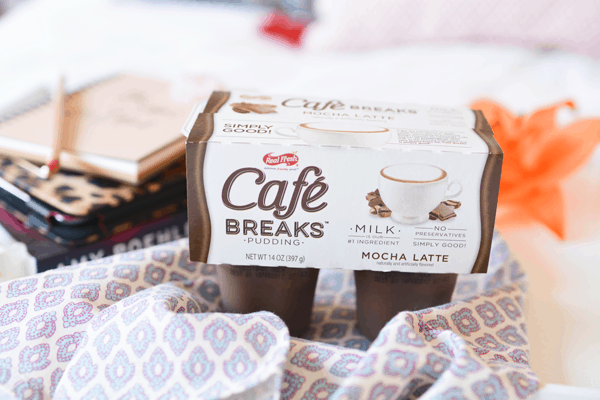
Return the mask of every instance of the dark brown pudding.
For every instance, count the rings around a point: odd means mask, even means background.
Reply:
[[[217,269],[217,278],[221,292],[224,311],[231,313],[250,313],[260,311],[269,311],[279,316],[288,326],[291,336],[299,337],[309,328],[319,270],[311,268],[298,268],[219,265]]]
[[[450,302],[458,274],[439,274],[367,271],[354,271],[356,284],[357,316],[359,326],[363,334],[371,340],[375,339],[385,324],[401,311],[414,311],[444,304]]]

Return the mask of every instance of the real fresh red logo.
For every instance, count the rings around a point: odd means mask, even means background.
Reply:
[[[294,153],[287,153],[279,155],[273,155],[273,153],[267,153],[263,158],[263,160],[266,165],[273,166],[283,164],[287,166],[291,166],[296,165],[299,161],[298,156]]]

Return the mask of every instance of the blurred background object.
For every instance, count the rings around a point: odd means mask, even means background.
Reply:
[[[353,50],[379,48],[416,43],[454,43],[458,42],[487,43],[524,47],[529,49],[545,51],[562,50],[600,57],[600,43],[597,39],[600,32],[596,22],[600,14],[600,8],[595,0],[534,0],[524,1],[514,0],[481,2],[476,0],[436,0],[424,2],[416,2],[408,0],[381,0],[377,1],[353,0],[323,0],[316,2],[315,7],[318,19],[315,25],[311,45],[320,48],[340,50]]]
[[[25,244],[17,240],[6,230],[0,224],[0,283],[34,274],[37,272],[35,258],[30,255]],[[0,208],[0,213],[4,212]]]
[[[496,139],[504,151],[503,171],[496,220],[496,228],[502,230],[518,227],[525,227],[537,223],[545,226],[562,240],[566,238],[566,215],[565,194],[562,187],[564,181],[588,161],[600,139],[600,118],[579,119],[569,125],[561,126],[556,122],[556,114],[562,109],[574,110],[577,106],[571,101],[566,101],[517,117],[500,105],[487,101],[477,101],[470,106],[474,109],[482,110],[487,117]]]
[[[19,3],[26,0],[0,0],[0,16],[15,6]]]

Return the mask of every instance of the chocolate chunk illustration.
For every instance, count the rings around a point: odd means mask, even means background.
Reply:
[[[451,218],[456,217],[456,215],[454,211],[454,208],[447,205],[443,203],[440,203],[434,210],[429,213],[429,219],[432,220],[438,219],[442,221],[444,221]]]
[[[368,205],[371,207],[369,212],[374,215],[376,215],[382,218],[387,218],[391,216],[391,210],[385,206],[380,196],[378,189],[376,191],[370,192],[366,195],[366,200],[368,201]]]
[[[246,99],[250,99],[267,100],[271,100],[271,98],[270,96],[260,95],[255,96],[249,95],[242,95],[239,97]]]
[[[233,111],[238,112],[236,113],[241,113],[246,114],[250,112],[250,111],[244,108],[235,106],[237,107],[232,107]]]
[[[378,205],[374,207],[377,212],[377,215],[381,218],[387,218],[391,216],[391,210],[384,205]]]
[[[369,192],[367,195],[367,200],[369,200],[373,198],[380,197],[380,195],[378,189],[372,192]]]
[[[442,202],[444,204],[455,209],[456,209],[460,208],[461,204],[461,202],[460,201],[450,200],[444,200],[446,201]]]
[[[260,114],[276,113],[276,105],[272,105],[260,104],[261,105],[256,104],[252,104],[250,108],[251,111]]]
[[[276,113],[276,105],[263,104],[259,104],[243,102],[241,103],[232,103],[231,106],[234,111],[244,113],[240,110],[246,110],[244,111],[260,114]]]
[[[453,211],[453,213],[447,215],[439,219],[442,221],[444,221],[448,219],[456,217],[456,215]]]
[[[384,205],[383,201],[382,200],[378,195],[373,194],[369,194],[365,197],[368,201],[369,206],[373,207],[376,206]]]

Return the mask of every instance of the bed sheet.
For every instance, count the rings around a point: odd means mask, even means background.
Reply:
[[[526,279],[502,238],[495,234],[490,261],[490,273],[459,276],[452,303],[423,310],[400,313],[386,325],[373,343],[368,342],[356,327],[355,294],[351,271],[321,270],[310,329],[306,338],[291,338],[285,325],[276,315],[265,312],[242,315],[221,313],[220,288],[214,280],[218,266],[189,262],[186,239],[144,250],[110,257],[0,284],[0,395],[42,399],[107,398],[193,398],[212,399],[241,398],[297,400],[318,399],[417,398],[430,399],[530,398],[539,387],[539,380],[529,365],[529,345],[523,311]]]

